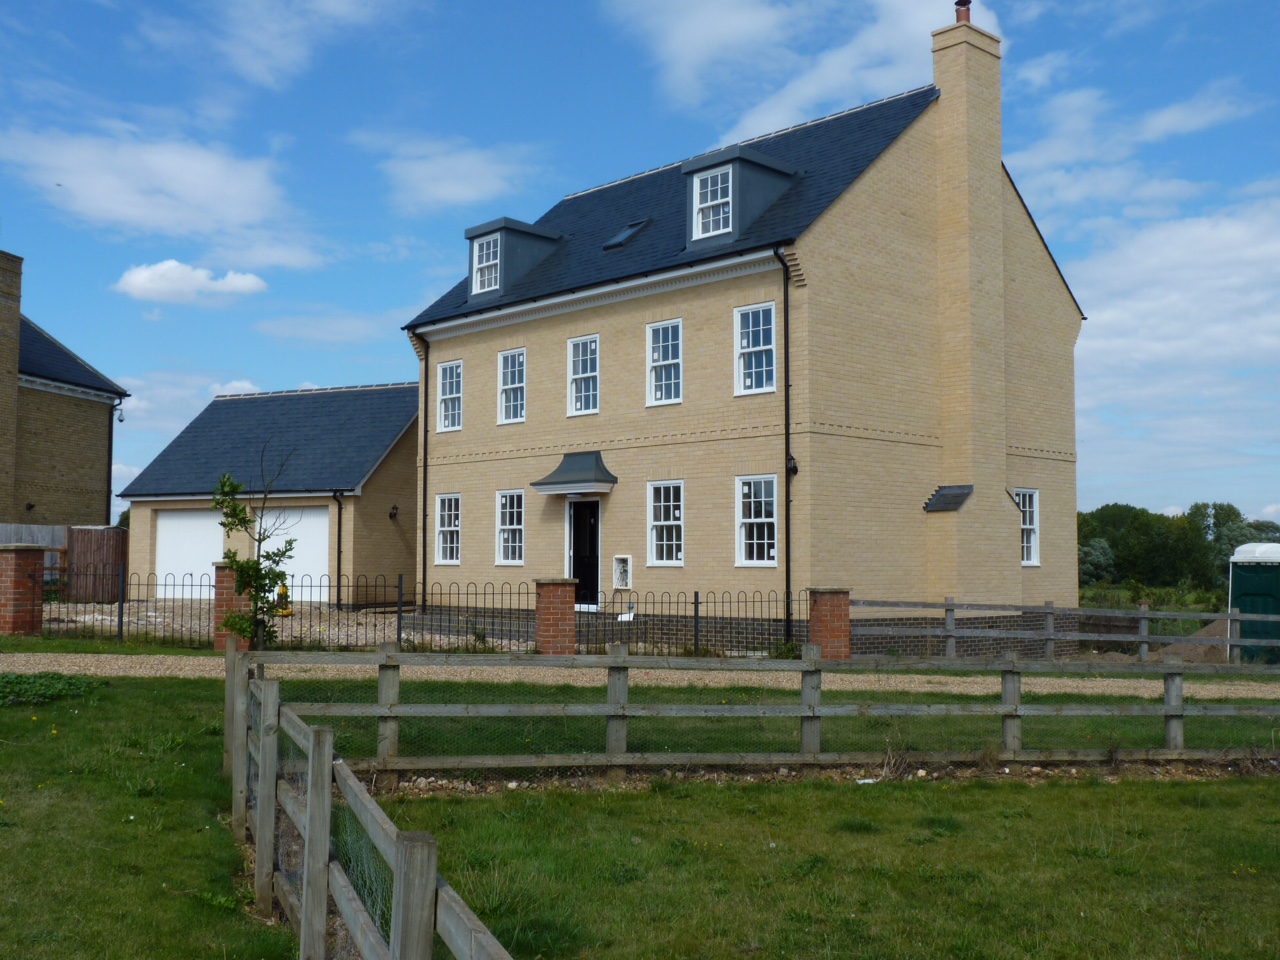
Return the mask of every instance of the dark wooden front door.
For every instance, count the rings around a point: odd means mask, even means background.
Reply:
[[[569,502],[569,564],[570,576],[578,581],[576,592],[576,603],[595,606],[599,600],[599,501],[583,500]]]

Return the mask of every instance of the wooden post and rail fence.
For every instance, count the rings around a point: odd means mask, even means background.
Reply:
[[[429,833],[399,831],[342,759],[334,758],[334,733],[329,727],[308,725],[294,710],[280,702],[280,681],[251,679],[247,657],[232,649],[226,656],[234,678],[232,757],[233,833],[240,843],[252,839],[255,847],[255,898],[258,914],[271,917],[277,904],[299,937],[301,960],[324,960],[330,899],[363,960],[431,960],[436,934],[458,960],[511,960],[507,953],[461,898],[437,872],[437,842]],[[392,888],[389,934],[385,936],[331,849],[331,820],[335,793],[343,799],[373,847],[391,870]],[[277,815],[286,816],[302,839],[300,883],[292,882],[281,868]],[[306,790],[300,795],[279,765],[279,737],[287,737],[306,758],[302,778]],[[255,700],[257,723],[249,728],[249,698]]]

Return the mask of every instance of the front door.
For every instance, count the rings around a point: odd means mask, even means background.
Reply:
[[[568,518],[569,576],[577,580],[576,599],[577,604],[595,606],[599,601],[599,524],[600,504],[598,500],[578,500],[568,502]]]

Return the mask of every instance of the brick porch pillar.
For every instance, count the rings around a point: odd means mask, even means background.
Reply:
[[[232,569],[224,562],[215,562],[215,571],[214,598],[214,651],[225,652],[228,639],[236,636],[221,625],[229,612],[249,612],[251,608],[250,598],[246,595],[237,595],[235,591],[235,578]],[[249,649],[249,642],[247,638],[236,637],[238,650],[244,651]]]
[[[809,588],[809,642],[821,646],[821,659],[850,659],[850,625],[849,590],[834,588]]]
[[[36,545],[10,544],[0,546],[0,636],[37,635],[41,633],[43,620],[43,595],[44,547]]]
[[[547,579],[536,581],[535,648],[540,653],[548,655],[576,655],[576,619],[575,604],[577,579]]]

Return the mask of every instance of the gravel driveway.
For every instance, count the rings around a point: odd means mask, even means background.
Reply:
[[[0,672],[33,673],[47,671],[108,677],[165,677],[222,679],[226,667],[222,658],[160,655],[42,654],[0,654]],[[925,692],[964,695],[996,695],[1000,693],[1001,676],[945,676],[922,674],[848,674],[828,673],[822,677],[825,691]],[[530,683],[598,687],[606,683],[606,670],[529,667],[413,667],[402,667],[401,679],[496,683]],[[632,670],[629,680],[633,686],[697,686],[716,687],[745,686],[798,690],[800,681],[798,673],[754,673],[749,675],[724,671]],[[1164,686],[1160,680],[1121,678],[1067,678],[1023,675],[1022,688],[1025,693],[1129,697],[1162,699]],[[1204,681],[1188,676],[1184,682],[1186,696],[1201,700],[1280,699],[1280,684],[1255,681]],[[377,677],[375,666],[272,666],[267,676],[277,678],[352,679]]]

